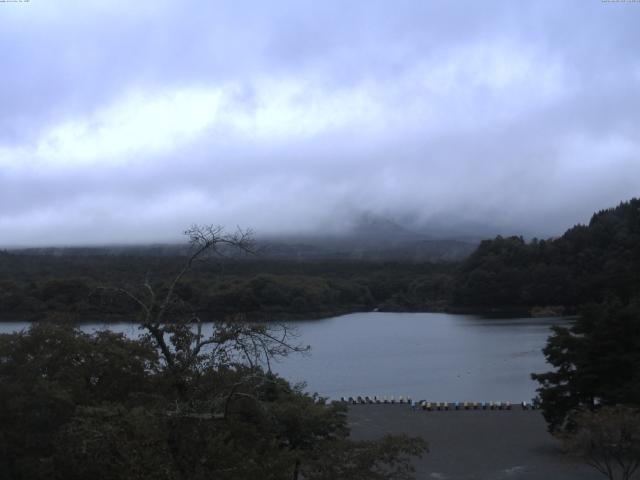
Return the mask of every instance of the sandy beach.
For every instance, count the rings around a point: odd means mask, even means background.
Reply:
[[[565,455],[560,451],[558,442],[546,431],[546,425],[540,411],[522,410],[517,406],[510,410],[482,411],[466,410],[432,411],[413,410],[407,405],[364,404],[349,407],[349,419],[354,439],[369,439],[378,438],[387,433],[420,436],[429,442],[430,452],[415,461],[416,478],[420,480],[496,480],[500,479],[529,480],[595,480],[604,478],[590,467],[583,464],[578,460]]]

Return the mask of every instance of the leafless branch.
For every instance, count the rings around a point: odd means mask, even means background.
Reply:
[[[205,336],[198,318],[188,304],[176,295],[176,289],[193,267],[194,262],[203,259],[210,254],[224,254],[226,250],[234,249],[251,255],[255,250],[252,231],[239,229],[228,235],[221,226],[207,225],[193,225],[184,232],[189,239],[190,251],[184,263],[165,291],[160,296],[150,281],[148,271],[141,288],[144,294],[134,293],[133,289],[117,288],[112,290],[131,299],[141,308],[143,315],[141,327],[158,347],[169,370],[185,370],[206,361],[208,366],[229,365],[230,360],[246,364],[253,368],[262,364],[270,372],[272,358],[296,352],[305,352],[309,348],[296,345],[291,340],[295,337],[287,326],[254,325],[247,322],[230,320],[223,322],[216,322],[210,335]],[[181,314],[179,320],[166,321],[167,316],[177,311]],[[186,311],[190,312],[189,319],[184,316]]]

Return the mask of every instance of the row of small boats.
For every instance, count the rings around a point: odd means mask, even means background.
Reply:
[[[422,400],[415,402],[409,397],[400,396],[398,397],[358,396],[356,397],[341,397],[341,402],[355,405],[358,404],[408,404],[413,408],[427,411],[450,410],[510,410],[517,407],[523,410],[536,410],[538,405],[524,401],[518,404],[513,404],[510,402],[490,401],[492,402],[433,402]]]

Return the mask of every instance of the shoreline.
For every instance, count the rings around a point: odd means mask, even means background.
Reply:
[[[429,453],[413,461],[416,480],[468,480],[487,479],[542,480],[597,480],[603,477],[578,459],[563,454],[558,441],[547,432],[546,424],[539,410],[523,410],[517,405],[511,410],[462,410],[434,411],[412,410],[407,404],[365,404],[349,406],[347,415],[352,438],[356,440],[372,440],[387,434],[403,434],[422,437],[429,443]]]
[[[393,310],[381,309],[365,310],[360,308],[340,309],[320,312],[300,313],[277,313],[264,315],[257,312],[211,315],[207,317],[202,317],[202,323],[220,321],[235,315],[245,316],[243,321],[259,323],[276,322],[286,323],[307,320],[311,321],[320,320],[358,313],[439,313],[454,315],[474,315],[486,318],[504,319],[511,318],[531,318],[572,317],[576,315],[576,310],[566,309],[562,315],[557,312],[549,311],[549,315],[531,315],[531,308],[514,308],[510,307],[487,309],[460,307],[452,307],[443,309],[403,309]],[[39,314],[17,314],[0,312],[0,323],[54,321],[69,321],[75,324],[100,323],[110,324],[125,323],[137,323],[137,314],[89,314],[67,313],[55,313],[55,317],[39,318]]]

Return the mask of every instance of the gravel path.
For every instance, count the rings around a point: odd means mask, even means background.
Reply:
[[[539,411],[523,411],[516,406],[514,410],[480,411],[431,411],[413,410],[406,405],[374,405],[352,405],[349,410],[349,420],[352,430],[352,437],[356,439],[375,439],[387,433],[405,433],[412,436],[420,436],[429,442],[431,452],[415,462],[417,480],[436,480],[499,480],[509,479],[518,480],[596,480],[604,478],[590,467],[562,454],[555,439],[547,433],[544,419]]]

